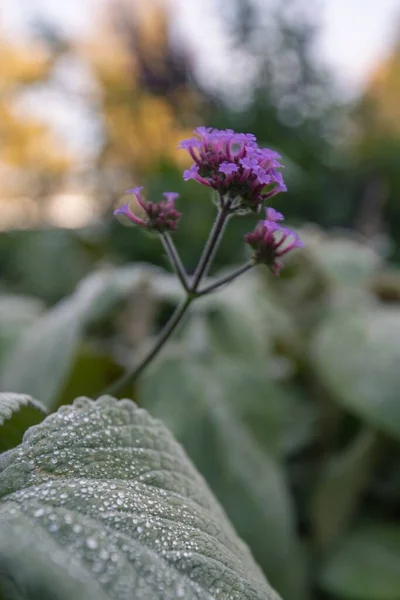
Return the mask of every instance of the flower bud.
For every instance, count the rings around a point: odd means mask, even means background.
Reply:
[[[285,265],[278,259],[293,249],[303,247],[303,243],[295,232],[277,223],[283,220],[283,215],[271,208],[266,208],[267,219],[259,222],[253,232],[248,233],[245,237],[245,240],[254,251],[253,258],[255,262],[266,264],[275,275],[279,275],[280,271]]]
[[[145,214],[144,219],[140,218],[131,211],[128,202],[118,209],[114,211],[114,215],[122,215],[126,217],[133,223],[149,231],[155,231],[159,233],[163,233],[167,231],[175,231],[177,227],[181,214],[175,209],[175,201],[180,195],[173,192],[166,192],[162,195],[167,199],[158,203],[146,202],[143,198],[141,194],[142,187],[137,187],[127,191],[127,193],[131,193],[135,196],[137,201],[142,208]]]

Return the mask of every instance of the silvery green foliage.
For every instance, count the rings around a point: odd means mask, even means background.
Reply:
[[[64,407],[27,432],[20,446],[0,456],[0,590],[11,598],[102,598],[153,600],[185,599],[274,600],[279,599],[254,562],[247,547],[240,541],[204,482],[166,428],[128,400],[118,401],[109,397],[103,397],[96,402],[83,398],[76,400],[73,406]]]
[[[24,332],[39,316],[44,308],[40,300],[29,297],[16,295],[2,294],[0,297],[0,360],[4,360],[5,356],[7,355]]]
[[[19,338],[1,366],[0,373],[0,387],[15,392],[28,392],[40,399],[49,410],[55,410],[57,406],[57,396],[68,378],[75,357],[87,325],[105,315],[109,315],[117,303],[132,294],[133,290],[150,285],[157,275],[162,281],[164,273],[158,269],[143,265],[135,265],[114,269],[104,270],[93,273],[83,280],[72,295],[64,299],[33,322]]]
[[[384,308],[372,305],[371,307],[365,306],[334,312],[322,323],[314,339],[312,355],[316,371],[337,402],[369,424],[384,431],[395,438],[400,439],[400,406],[399,399],[400,377],[399,365],[400,361],[400,310],[396,308]]]
[[[400,581],[400,529],[397,523],[381,523],[374,521],[357,528],[342,539],[331,554],[330,559],[322,567],[320,582],[329,593],[330,597],[357,600],[395,600],[399,599]]]
[[[138,390],[139,403],[164,422],[183,445],[199,471],[203,474],[215,495],[224,507],[240,535],[250,546],[257,560],[273,583],[284,597],[301,600],[305,597],[300,550],[293,521],[293,508],[282,469],[277,439],[283,427],[283,412],[287,398],[259,369],[245,364],[220,361],[216,364],[190,349],[193,340],[180,351],[166,352],[153,366],[147,377],[143,377]],[[257,439],[254,422],[260,424],[260,433]]]

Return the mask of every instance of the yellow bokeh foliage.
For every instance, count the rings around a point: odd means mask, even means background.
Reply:
[[[28,47],[19,47],[9,42],[0,41],[0,164],[7,168],[21,169],[25,174],[29,171],[41,174],[45,177],[51,178],[62,174],[69,168],[70,160],[61,144],[57,144],[49,125],[42,122],[21,108],[20,101],[23,93],[33,85],[45,81],[49,75],[52,64],[51,58],[43,49],[31,43]],[[2,181],[2,195],[25,193],[25,190],[16,189],[15,183],[19,178],[13,178],[12,182],[7,180]],[[26,177],[22,177],[21,181],[26,181]]]
[[[81,51],[88,62],[97,84],[97,92],[100,97],[101,114],[106,140],[100,159],[103,164],[128,169],[140,174],[150,171],[155,160],[162,158],[177,163],[181,166],[189,162],[184,153],[177,150],[178,141],[190,134],[190,129],[182,123],[182,114],[189,122],[192,115],[195,122],[197,101],[196,94],[183,84],[167,94],[157,94],[145,89],[140,79],[140,67],[139,60],[144,57],[147,65],[151,66],[151,72],[162,76],[166,66],[164,59],[168,52],[167,24],[165,11],[159,3],[147,1],[128,5],[127,12],[131,19],[130,24],[134,33],[135,49],[130,48],[126,38],[107,15],[100,22],[93,40],[81,47]]]

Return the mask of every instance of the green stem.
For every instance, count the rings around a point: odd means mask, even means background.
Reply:
[[[170,337],[195,298],[204,293],[197,293],[197,289],[203,277],[207,272],[212,262],[213,258],[221,240],[224,229],[231,212],[229,203],[223,204],[221,200],[221,206],[195,272],[193,280],[190,286],[188,283],[185,271],[171,238],[165,234],[161,236],[164,247],[171,262],[186,292],[186,297],[177,308],[165,326],[155,344],[133,368],[114,383],[104,392],[107,394],[116,394],[126,386],[133,384],[142,372],[159,352]]]
[[[202,278],[207,272],[210,267],[216,251],[218,249],[228,218],[230,215],[230,204],[225,204],[220,208],[212,229],[196,269],[192,283],[190,287],[190,292],[196,292],[198,286]]]
[[[213,291],[217,290],[219,288],[223,285],[228,283],[235,279],[242,274],[254,267],[255,263],[251,260],[240,267],[231,273],[219,279],[215,282],[196,292],[196,296],[198,297],[209,294]]]
[[[189,290],[189,284],[186,272],[184,267],[182,263],[178,252],[172,239],[169,234],[166,232],[160,235],[162,243],[172,267],[179,279],[185,291],[188,292]]]
[[[105,394],[115,394],[127,385],[132,385],[152,360],[159,352],[165,343],[170,337],[176,328],[185,313],[194,299],[194,296],[188,295],[176,309],[162,331],[155,344],[147,353],[139,363],[129,372],[124,375],[105,390]]]

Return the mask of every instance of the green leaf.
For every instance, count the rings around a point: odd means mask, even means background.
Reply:
[[[372,470],[376,463],[378,442],[376,433],[369,430],[362,430],[354,441],[339,456],[331,457],[323,472],[314,492],[311,502],[311,519],[313,526],[315,540],[318,546],[324,550],[342,536],[347,528],[359,501],[361,495],[370,479]]]
[[[16,446],[20,443],[25,432],[28,428],[42,421],[46,414],[46,409],[37,401],[27,395],[11,393],[0,393],[0,453]]]
[[[270,291],[266,291],[263,280],[257,271],[247,273],[215,293],[197,302],[194,309],[205,314],[209,313],[209,324],[204,320],[203,327],[208,325],[210,338],[213,346],[219,348],[225,353],[232,353],[244,356],[252,354],[256,357],[271,352],[272,348],[277,337],[286,335],[294,330],[294,324],[288,312],[282,309],[277,303]],[[232,269],[218,273],[217,279],[227,274]],[[212,278],[203,285],[213,283]]]
[[[400,380],[400,310],[396,308],[387,308],[360,306],[350,311],[336,311],[323,323],[314,340],[312,348],[312,356],[317,373],[336,401],[363,420],[393,436],[400,440],[400,404],[399,400]]]
[[[300,236],[304,242],[306,255],[312,262],[318,266],[321,272],[331,284],[346,286],[363,286],[378,269],[382,261],[380,256],[370,247],[356,238],[348,234],[334,237],[316,228],[310,228],[300,232]]]
[[[97,319],[110,312],[117,302],[126,297],[138,286],[144,285],[159,271],[150,267],[134,266],[96,273],[83,281],[73,295],[58,304],[35,322],[20,339],[13,351],[9,354],[1,370],[0,379],[2,388],[16,392],[29,393],[38,398],[50,409],[56,408],[56,401],[61,389],[65,387],[80,343],[84,334],[85,326]]]
[[[284,454],[289,455],[295,454],[314,441],[318,431],[320,414],[319,406],[305,398],[304,394],[301,390],[290,387],[283,397],[284,408],[285,414],[284,429],[281,436],[280,445]]]
[[[390,525],[369,525],[355,532],[344,541],[323,568],[320,580],[323,588],[335,597],[341,598],[345,600],[400,600],[400,529],[398,525],[392,524]]]
[[[51,415],[40,425],[28,431],[21,446],[0,457],[0,591],[11,581],[15,587],[28,588],[40,584],[50,598],[58,591],[57,599],[68,600],[77,596],[60,592],[57,582],[60,576],[62,590],[69,581],[71,587],[85,583],[85,594],[78,598],[92,597],[101,586],[103,597],[121,600],[231,599],[277,600],[277,596],[267,583],[246,547],[237,536],[204,482],[166,428],[128,400],[117,401],[109,397],[103,397],[96,402],[83,398]],[[57,578],[42,578],[45,562],[49,572],[56,571]],[[44,566],[37,572],[32,569],[31,561]],[[8,600],[20,597],[13,593]]]
[[[44,307],[40,301],[34,298],[14,295],[4,295],[0,297],[0,360],[4,360],[5,356],[9,353],[19,338],[33,321],[38,318]]]
[[[75,358],[68,377],[65,387],[61,389],[56,401],[57,407],[66,404],[70,404],[77,396],[82,395],[93,397],[101,390],[105,389],[112,383],[124,374],[124,369],[109,356],[92,345],[84,343],[80,345],[76,352]],[[121,392],[121,396],[125,393],[129,396],[132,390],[131,386],[127,386],[127,389]]]
[[[250,546],[256,558],[264,569],[270,581],[287,600],[303,598],[302,576],[293,521],[292,507],[281,467],[277,458],[280,427],[283,422],[279,395],[275,386],[259,370],[237,362],[225,364],[216,358],[209,365],[185,349],[180,352],[173,352],[157,362],[141,382],[138,393],[140,403],[165,422],[182,443],[197,467],[206,479],[240,534]]]

